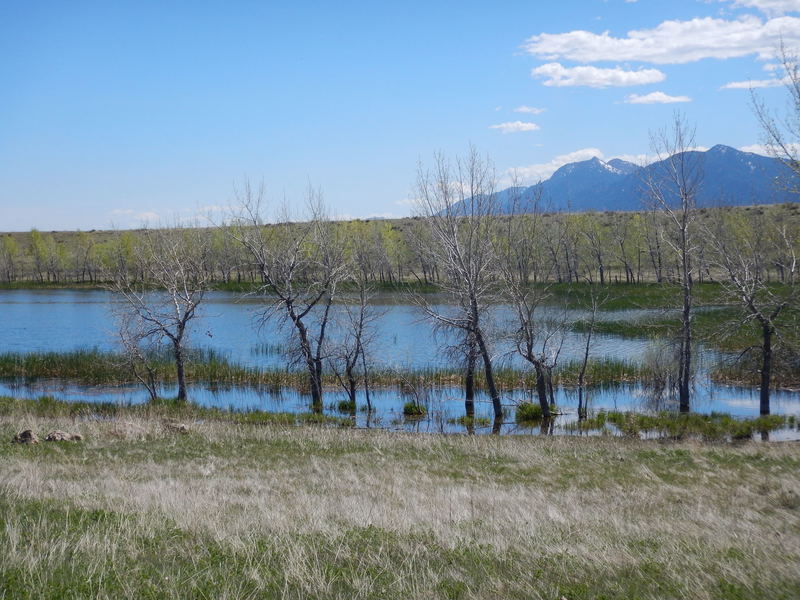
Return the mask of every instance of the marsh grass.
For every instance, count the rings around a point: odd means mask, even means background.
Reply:
[[[44,403],[32,411],[28,405],[7,406],[0,416],[0,439],[9,440],[22,424],[39,432],[56,427],[83,433],[84,443],[0,446],[0,598],[257,598],[635,598],[796,598],[800,587],[800,510],[795,499],[800,491],[800,458],[792,444],[707,445],[689,441],[665,443],[625,438],[435,436],[310,426],[256,425],[235,420],[195,418],[188,421],[190,434],[165,432],[161,414],[123,408],[112,418],[65,415],[57,403]]]
[[[448,423],[468,427],[488,427],[492,424],[492,420],[487,417],[470,417],[463,415],[462,416],[448,419]]]
[[[348,426],[353,424],[352,419],[310,412],[289,413],[254,410],[243,411],[201,406],[172,399],[160,399],[156,401],[139,404],[104,403],[71,401],[62,401],[50,396],[42,396],[35,399],[23,399],[0,396],[0,417],[10,417],[14,415],[23,415],[29,418],[53,417],[75,421],[116,420],[132,417],[149,420],[165,419],[170,420],[215,421],[237,424],[291,426],[301,424],[314,424]]]
[[[409,401],[404,404],[402,411],[404,416],[411,418],[421,418],[427,415],[428,410],[426,406],[415,401]]]
[[[756,418],[735,418],[727,414],[713,413],[708,415],[696,413],[683,414],[668,412],[661,412],[651,415],[632,412],[600,411],[590,418],[564,425],[566,431],[583,431],[602,430],[608,425],[613,425],[621,433],[628,436],[651,436],[660,438],[677,439],[693,437],[706,441],[741,440],[751,439],[755,434],[774,431],[791,425],[787,417],[780,415],[761,416]]]
[[[542,408],[539,404],[524,402],[517,406],[515,414],[515,419],[517,423],[536,422],[541,421],[543,417],[543,412]]]
[[[135,382],[122,357],[114,353],[92,349],[66,352],[0,353],[0,378],[28,380],[45,379],[58,379],[93,385],[121,385]],[[215,351],[192,351],[186,366],[187,382],[221,386],[247,386],[277,389],[285,387],[303,390],[308,384],[306,372],[281,369],[261,369],[232,363]],[[374,370],[370,375],[370,384],[379,387],[401,387],[412,380],[425,387],[462,386],[463,372],[453,368],[422,367],[403,370],[387,368]],[[611,359],[598,359],[589,362],[586,378],[587,384],[610,384],[636,381],[644,373],[644,369],[631,362]],[[498,386],[505,390],[530,389],[535,385],[535,379],[531,371],[506,368],[495,371],[495,376]],[[162,384],[172,383],[176,380],[174,363],[168,355],[152,357],[157,381]],[[580,366],[577,362],[569,362],[559,367],[555,374],[555,384],[570,386],[577,383]],[[332,389],[339,384],[332,374],[325,374],[324,385]],[[475,375],[475,384],[478,389],[485,389],[486,383],[482,371]],[[269,347],[264,352],[275,352],[277,348]]]

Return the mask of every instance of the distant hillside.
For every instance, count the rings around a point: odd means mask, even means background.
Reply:
[[[495,196],[499,212],[507,214],[513,211],[513,204],[517,204],[516,212],[530,212],[534,198],[541,196],[542,206],[547,210],[568,211],[637,210],[642,208],[647,179],[657,179],[663,171],[664,161],[643,167],[618,159],[607,161],[593,158],[589,160],[563,165],[549,179],[534,186],[510,188],[498,192]],[[800,182],[790,169],[777,159],[740,151],[724,145],[717,145],[705,152],[693,151],[685,153],[686,162],[696,167],[703,178],[696,197],[698,206],[771,204],[799,201],[800,197],[797,193]]]

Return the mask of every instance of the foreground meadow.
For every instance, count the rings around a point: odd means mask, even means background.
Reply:
[[[20,401],[5,405],[0,422],[0,598],[596,598],[798,598],[800,590],[800,447],[792,443],[740,443],[658,442],[624,438],[414,435],[314,425],[256,424],[223,417],[202,419],[188,410],[179,415],[189,433],[169,427],[165,418],[176,414],[144,409],[98,419]],[[83,434],[83,442],[11,444],[12,436],[25,427],[43,436],[53,428]]]

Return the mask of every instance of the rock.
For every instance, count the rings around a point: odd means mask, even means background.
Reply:
[[[81,434],[73,434],[59,430],[54,430],[47,434],[44,440],[48,442],[73,441],[81,441],[83,438]]]
[[[169,421],[164,421],[164,426],[168,431],[172,431],[178,433],[185,434],[189,434],[189,428],[186,424]]]
[[[143,426],[129,421],[116,422],[110,434],[124,438],[136,436],[141,436],[145,434],[146,430]]]
[[[14,437],[12,441],[14,443],[29,444],[38,444],[39,440],[35,433],[29,429],[20,432],[16,435]]]

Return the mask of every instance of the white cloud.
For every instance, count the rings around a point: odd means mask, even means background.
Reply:
[[[786,47],[800,46],[800,18],[786,16],[769,19],[765,21],[754,15],[744,15],[734,20],[719,19],[708,17],[681,21],[675,20],[663,22],[653,29],[630,30],[624,38],[612,37],[608,31],[598,34],[583,30],[579,30],[558,34],[544,33],[530,37],[523,47],[528,53],[547,60],[567,59],[585,63],[604,61],[636,61],[660,64],[675,64],[692,62],[706,58],[724,59],[755,54],[766,60],[774,57],[782,39]]]
[[[800,11],[800,0],[718,0],[721,2],[733,2],[734,6],[754,8],[769,16],[778,15],[782,15],[788,12],[796,12]]]
[[[367,220],[372,219],[395,219],[403,217],[395,213],[387,212],[381,213],[372,213],[364,215],[357,215],[346,213],[337,214],[332,217],[332,220],[339,221]]]
[[[788,79],[770,78],[772,79],[758,80],[754,80],[731,82],[725,84],[719,89],[752,89],[759,88],[778,87],[788,83]]]
[[[398,206],[409,207],[414,207],[420,203],[420,198],[405,198],[403,199],[397,200],[393,203]]]
[[[202,215],[213,213],[221,213],[230,212],[231,208],[230,206],[222,205],[202,205],[197,208],[195,212]],[[184,209],[188,211],[193,209]]]
[[[535,114],[539,114],[544,113],[546,109],[529,106],[525,105],[521,105],[513,109],[514,112],[520,113]]]
[[[773,156],[766,145],[762,144],[750,144],[752,145],[742,146],[738,148],[740,151],[753,153],[765,156]],[[800,155],[800,143],[796,143],[792,144],[788,144],[788,150],[795,155]]]
[[[498,130],[505,134],[521,132],[534,131],[539,129],[538,125],[531,122],[515,121],[513,122],[508,122],[492,125],[488,128]]]
[[[510,177],[513,175],[523,184],[533,184],[541,180],[547,179],[560,167],[570,163],[587,160],[593,157],[597,157],[603,159],[604,156],[602,151],[596,148],[584,148],[569,153],[556,156],[548,162],[513,168],[507,171],[506,175]]]
[[[765,156],[770,156],[766,146],[762,144],[750,144],[752,145],[742,146],[738,148],[740,151],[745,152],[753,153]]]
[[[633,71],[618,67],[612,68],[600,68],[592,66],[565,67],[559,63],[548,63],[532,69],[532,76],[546,78],[543,85],[556,87],[573,86],[584,86],[596,88],[631,86],[662,82],[666,77],[662,72],[656,69],[641,69]]]
[[[150,223],[158,222],[161,220],[161,216],[155,211],[139,211],[132,209],[115,209],[110,212],[111,217],[124,217],[128,225],[140,225]]]
[[[613,157],[624,161],[632,163],[639,166],[644,166],[654,161],[654,160],[650,155],[646,154],[622,154]]]
[[[645,95],[631,94],[626,97],[625,103],[634,104],[660,104],[675,103],[690,102],[691,98],[687,96],[671,96],[660,91],[656,91]]]
[[[150,223],[159,222],[161,219],[160,215],[154,211],[146,211],[137,214],[136,217],[139,220],[144,223]]]

